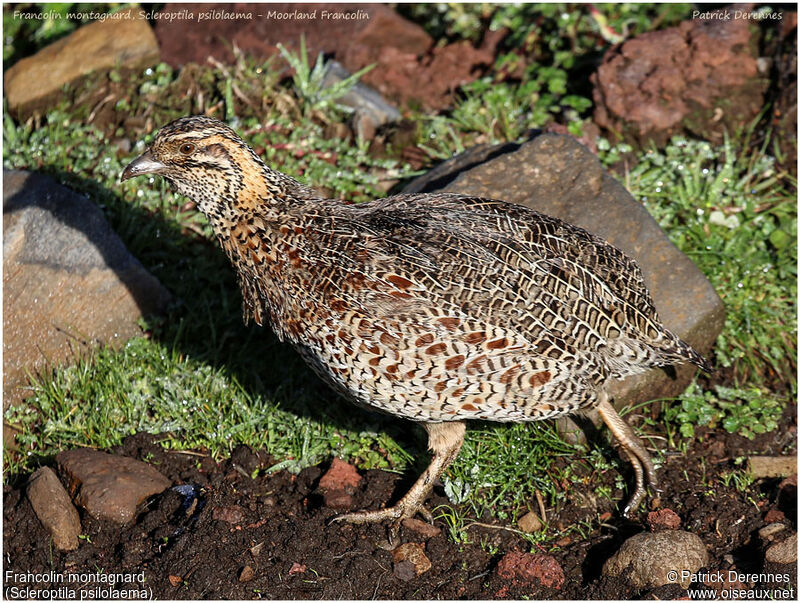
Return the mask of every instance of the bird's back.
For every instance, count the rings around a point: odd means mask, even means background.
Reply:
[[[529,420],[562,414],[594,403],[597,388],[606,380],[640,372],[651,366],[686,360],[703,362],[697,354],[661,325],[637,265],[621,252],[587,231],[515,204],[451,194],[399,195],[365,204],[347,205],[333,200],[310,199],[287,208],[280,224],[269,225],[264,248],[271,247],[274,261],[248,265],[240,275],[247,305],[252,316],[269,315],[276,331],[294,343],[320,374],[345,394],[359,402],[417,420],[491,419],[496,420]]]

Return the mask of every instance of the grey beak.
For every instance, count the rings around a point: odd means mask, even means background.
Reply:
[[[119,180],[124,181],[130,178],[145,174],[154,174],[163,171],[167,166],[154,158],[150,149],[129,164],[123,171]]]

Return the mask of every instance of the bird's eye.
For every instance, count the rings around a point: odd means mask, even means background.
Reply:
[[[182,145],[181,145],[180,149],[179,149],[181,153],[185,155],[189,155],[194,152],[195,148],[195,145],[190,143],[186,143]]]

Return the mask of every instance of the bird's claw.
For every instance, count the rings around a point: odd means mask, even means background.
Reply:
[[[418,513],[424,517],[429,523],[433,523],[434,519],[433,514],[426,508],[422,505],[404,503],[402,500],[394,506],[374,511],[363,511],[339,515],[331,519],[329,524],[344,522],[360,524],[369,523],[377,523],[389,520],[391,522],[388,529],[388,539],[391,544],[396,540],[399,534],[399,530],[402,523],[405,519],[412,518]]]

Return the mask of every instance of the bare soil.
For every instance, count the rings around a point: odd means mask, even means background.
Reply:
[[[638,593],[622,579],[601,576],[602,565],[628,537],[647,529],[645,510],[632,520],[623,519],[611,501],[593,495],[599,485],[613,486],[614,475],[595,473],[587,483],[570,484],[569,503],[557,513],[548,508],[550,530],[593,519],[583,538],[575,533],[563,540],[555,538],[535,551],[552,555],[563,569],[566,580],[561,588],[514,584],[501,578],[495,568],[506,551],[530,551],[529,544],[507,526],[487,517],[472,519],[495,527],[473,525],[467,529],[469,543],[454,543],[441,519],[435,522],[443,531],[430,538],[403,526],[398,540],[422,544],[432,569],[416,577],[394,564],[384,525],[359,526],[329,522],[338,512],[326,507],[317,485],[328,465],[309,468],[296,475],[280,472],[251,479],[254,469],[272,462],[265,454],[239,446],[230,459],[217,463],[201,453],[181,453],[162,449],[156,436],[141,434],[129,438],[113,452],[149,461],[178,486],[151,499],[132,526],[123,527],[82,516],[84,536],[77,551],[63,553],[55,550],[25,495],[24,484],[4,488],[4,572],[144,573],[146,586],[156,599],[471,599],[523,598],[544,599],[675,598],[687,595],[676,584]],[[659,473],[663,491],[659,505],[677,512],[683,528],[699,535],[710,553],[708,570],[764,572],[764,547],[757,534],[770,510],[783,512],[791,529],[797,530],[796,486],[788,488],[779,478],[759,480],[743,491],[721,484],[720,475],[735,469],[735,458],[756,454],[785,454],[793,450],[796,433],[796,411],[792,406],[784,414],[779,428],[752,441],[722,432],[701,429],[686,455],[669,455]],[[367,470],[353,499],[353,508],[376,508],[400,496],[414,476]],[[438,487],[428,505],[450,504]],[[796,589],[796,565],[785,567]],[[48,588],[47,582],[38,582],[36,588]]]

